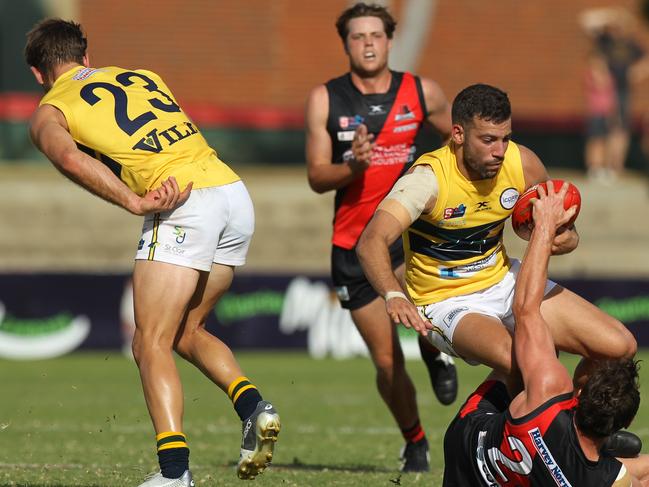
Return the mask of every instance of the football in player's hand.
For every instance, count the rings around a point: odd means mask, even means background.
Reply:
[[[537,189],[538,186],[543,186],[547,194],[548,190],[546,181],[533,186],[523,193],[517,201],[513,209],[512,216],[512,226],[516,234],[521,238],[525,240],[529,240],[531,236],[531,231],[533,227],[533,217],[531,200],[539,197]],[[578,189],[572,183],[558,179],[552,179],[555,192],[559,192],[564,183],[569,185],[564,201],[564,207],[566,210],[576,205],[576,212],[566,225],[568,227],[574,223],[579,213],[581,205],[581,197]]]

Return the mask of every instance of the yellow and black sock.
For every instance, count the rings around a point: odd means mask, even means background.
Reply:
[[[157,452],[162,476],[166,478],[180,478],[189,467],[189,450],[185,435],[181,432],[164,432],[156,435],[157,447]]]
[[[262,400],[262,397],[254,384],[251,383],[248,378],[243,376],[234,380],[229,386],[227,390],[227,394],[232,401],[235,409],[241,420],[243,421],[252,415],[258,402]]]
[[[411,428],[401,429],[402,434],[406,442],[413,443],[417,443],[425,438],[425,433],[420,423],[419,418]]]

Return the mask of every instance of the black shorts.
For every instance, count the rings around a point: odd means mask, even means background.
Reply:
[[[355,248],[349,250],[334,245],[332,248],[331,259],[331,266],[332,280],[337,294],[343,308],[353,310],[360,308],[371,302],[379,296],[368,281],[364,274],[356,253]],[[399,267],[404,261],[403,247],[401,237],[391,245],[389,250],[393,269]]]

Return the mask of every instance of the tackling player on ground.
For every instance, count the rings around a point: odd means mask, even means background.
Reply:
[[[553,182],[548,182],[548,195],[540,186],[538,199],[533,202],[534,229],[517,277],[513,307],[516,324],[514,332],[514,355],[522,377],[523,391],[510,400],[505,383],[506,377],[495,372],[470,396],[446,432],[444,487],[472,486],[604,486],[624,487],[649,485],[649,455],[619,460],[600,451],[609,436],[619,429],[628,427],[636,414],[640,402],[637,365],[632,359],[610,360],[595,363],[586,382],[575,388],[567,370],[558,359],[551,331],[541,312],[545,292],[548,264],[556,232],[568,221],[575,209],[564,210],[564,198],[568,187],[565,183],[558,193],[554,192]]]

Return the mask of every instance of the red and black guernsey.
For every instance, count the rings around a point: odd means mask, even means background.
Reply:
[[[329,96],[329,112],[327,128],[332,140],[332,163],[342,163],[352,158],[351,145],[355,129],[363,122],[376,138],[370,167],[350,184],[336,191],[333,244],[346,249],[352,249],[380,202],[390,190],[395,182],[414,160],[416,150],[415,139],[427,114],[420,79],[412,74],[391,71],[392,77],[390,88],[387,93],[363,95],[353,84],[349,73],[326,83]]]
[[[574,411],[577,401],[571,393],[560,395],[549,400],[532,412],[520,418],[511,418],[508,408],[510,401],[504,383],[493,381],[486,381],[471,395],[447,430],[444,442],[445,460],[444,487],[469,486],[492,486],[515,487],[546,486],[551,487],[612,486],[622,465],[613,457],[603,456],[595,463],[586,458],[579,444],[573,422]]]

